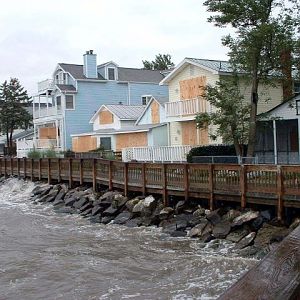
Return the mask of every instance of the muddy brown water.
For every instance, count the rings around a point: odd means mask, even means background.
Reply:
[[[0,186],[0,300],[13,299],[31,300],[38,299],[154,299],[215,299],[228,287],[257,262],[257,260],[241,258],[231,253],[232,244],[224,241],[203,244],[196,240],[185,238],[172,238],[164,234],[157,228],[132,228],[116,225],[91,224],[88,220],[76,215],[58,214],[53,211],[52,205],[34,205],[28,199],[34,184],[15,179],[10,179]]]

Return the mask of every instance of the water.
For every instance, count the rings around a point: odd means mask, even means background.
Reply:
[[[90,224],[89,221],[75,215],[58,214],[54,212],[51,205],[34,205],[28,199],[35,184],[11,179],[0,187],[0,300],[13,299],[44,299],[156,299],[215,299],[247,270],[255,264],[255,260],[237,257],[229,251],[233,244],[222,241],[219,246],[213,242],[206,245],[187,238],[172,238],[162,234],[158,228],[128,228],[117,225]]]

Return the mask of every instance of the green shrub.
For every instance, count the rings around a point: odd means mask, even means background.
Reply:
[[[46,150],[42,152],[42,156],[45,158],[56,158],[57,156],[57,154],[55,150],[53,149],[50,149]]]
[[[67,150],[62,152],[61,154],[63,154],[65,158],[74,158],[75,156],[75,152],[69,149]]]
[[[103,146],[99,146],[98,148],[88,151],[90,152],[103,152],[105,150]]]
[[[37,159],[42,157],[42,153],[41,152],[36,150],[37,149],[32,149],[34,150],[30,150],[27,154],[27,157],[33,159]]]

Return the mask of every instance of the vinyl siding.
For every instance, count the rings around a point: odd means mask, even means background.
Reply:
[[[159,108],[158,114],[159,116],[159,122],[157,123],[162,123],[166,122],[166,119],[165,108],[157,103],[157,101],[154,101],[148,106],[146,112],[145,110],[144,114],[140,120],[138,124],[139,125],[149,124],[153,124],[152,108],[152,104],[156,102]]]
[[[96,69],[97,64],[96,59],[97,61],[97,56],[94,54],[88,54],[90,55],[85,54],[84,57],[84,65],[83,69],[84,75],[88,78],[97,78],[97,67]]]
[[[152,129],[151,131],[153,138],[153,144],[150,146],[167,146],[168,144],[168,138],[167,125],[165,125],[163,126],[157,127]]]

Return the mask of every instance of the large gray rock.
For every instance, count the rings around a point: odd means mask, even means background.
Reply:
[[[249,234],[249,229],[247,228],[241,227],[243,228],[238,228],[231,232],[227,235],[226,239],[232,242],[238,243],[240,240]]]
[[[197,218],[205,216],[205,209],[200,206],[201,207],[199,207],[193,212],[193,216]]]
[[[182,212],[185,206],[186,202],[184,201],[180,201],[176,204],[175,209],[176,214],[178,214]]]
[[[169,216],[173,214],[174,210],[174,209],[170,207],[166,207],[164,208],[160,211],[159,216],[161,220],[167,219]]]
[[[92,216],[94,216],[102,213],[103,212],[103,208],[101,206],[97,205],[93,207],[92,210]]]
[[[208,220],[214,225],[215,225],[220,222],[221,222],[221,217],[218,210],[214,210],[216,211],[213,211],[206,215],[207,220]]]
[[[255,238],[256,234],[256,232],[252,232],[250,233],[239,241],[236,245],[236,248],[241,249],[242,249],[250,245],[251,245]]]
[[[86,196],[83,196],[72,205],[77,209],[79,209],[90,201],[88,199]]]
[[[132,212],[135,205],[139,203],[140,199],[136,198],[133,199],[129,200],[128,200],[125,205],[128,211]]]
[[[208,224],[209,223],[208,220],[204,219],[202,219],[201,223],[198,224],[190,230],[189,235],[191,237],[201,237],[203,232],[205,228]]]
[[[61,188],[58,194],[57,193],[55,200],[54,198],[54,202],[56,201],[63,200],[66,194],[66,190],[62,188]]]
[[[239,211],[234,209],[230,209],[225,215],[223,215],[222,219],[227,221],[232,222],[235,218],[239,217],[242,213]]]
[[[231,224],[227,221],[223,221],[218,223],[213,227],[213,235],[215,238],[224,239],[229,233],[231,229]]]
[[[103,217],[102,217],[100,222],[104,224],[106,224],[110,223],[113,219],[113,217],[111,216],[105,216]]]
[[[109,191],[105,193],[100,197],[99,198],[98,200],[102,201],[104,200],[112,202],[114,198],[114,196],[119,194],[120,196],[120,193],[113,191]]]
[[[148,196],[143,200],[143,204],[145,209],[152,210],[156,207],[157,201],[151,194],[150,196]]]
[[[127,211],[125,211],[123,212],[118,215],[117,216],[113,221],[114,224],[122,224],[126,223],[130,218],[131,220],[132,215],[133,214]]]
[[[243,224],[255,219],[259,216],[259,212],[257,211],[249,211],[235,218],[232,222],[232,227],[239,226],[243,225]]]
[[[128,227],[137,227],[141,225],[142,223],[142,218],[138,217],[137,218],[131,219],[125,222],[124,225]]]
[[[143,200],[139,200],[139,202],[133,207],[132,212],[132,213],[137,214],[141,214],[143,210],[144,206],[144,202]]]
[[[41,185],[36,187],[32,190],[31,195],[36,196],[34,195],[38,195],[42,196],[46,194],[48,194],[48,193],[53,187],[52,185],[44,184],[45,185]]]
[[[119,209],[117,209],[112,206],[108,207],[104,212],[103,210],[103,216],[113,216],[117,214],[118,210]]]
[[[87,202],[87,203],[79,208],[79,211],[82,212],[83,212],[88,209],[93,208],[93,206],[91,202]]]
[[[121,195],[122,194],[118,194],[116,195],[115,195],[112,202],[112,206],[115,208],[119,209],[125,205],[128,200],[128,198]]]
[[[65,202],[64,200],[66,206],[71,206],[72,208],[73,204],[77,201],[77,199],[74,195],[74,198],[73,196],[67,199],[65,199]]]

